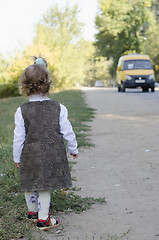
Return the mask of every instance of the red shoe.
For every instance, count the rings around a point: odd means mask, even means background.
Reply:
[[[37,227],[41,230],[46,230],[50,228],[54,228],[59,226],[60,225],[60,221],[59,220],[49,216],[46,220],[38,219],[37,222]]]
[[[28,212],[28,219],[30,219],[34,221],[37,221],[38,217],[38,212]]]

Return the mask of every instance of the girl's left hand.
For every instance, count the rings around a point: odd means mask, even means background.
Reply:
[[[16,167],[19,168],[20,168],[20,164],[19,163],[15,163]]]
[[[74,154],[70,153],[71,157],[72,155],[74,160],[75,159],[78,158],[79,154]]]

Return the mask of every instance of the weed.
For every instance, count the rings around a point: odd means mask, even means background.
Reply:
[[[52,213],[56,208],[56,211],[60,212],[64,212],[72,210],[76,212],[77,213],[82,213],[80,212],[87,210],[85,209],[90,209],[91,206],[96,203],[106,203],[105,198],[96,198],[88,197],[82,198],[81,196],[77,195],[72,192],[66,192],[58,190],[57,190],[52,193],[52,198],[51,205]]]
[[[72,169],[74,164],[77,164],[77,161],[69,161],[69,166],[70,172]]]

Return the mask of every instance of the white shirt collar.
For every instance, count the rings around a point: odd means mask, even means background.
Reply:
[[[50,98],[48,98],[48,96],[41,94],[34,94],[29,97],[29,101],[39,101],[50,100]]]

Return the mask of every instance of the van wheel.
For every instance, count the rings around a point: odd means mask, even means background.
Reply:
[[[125,87],[123,83],[121,85],[121,91],[124,92],[125,92]]]
[[[149,92],[149,88],[146,88],[146,92]]]
[[[145,88],[143,86],[142,91],[143,92],[145,92]]]
[[[121,87],[122,86],[118,85],[118,92],[121,92]]]
[[[151,89],[151,92],[154,92],[155,90],[155,88],[153,86]]]

